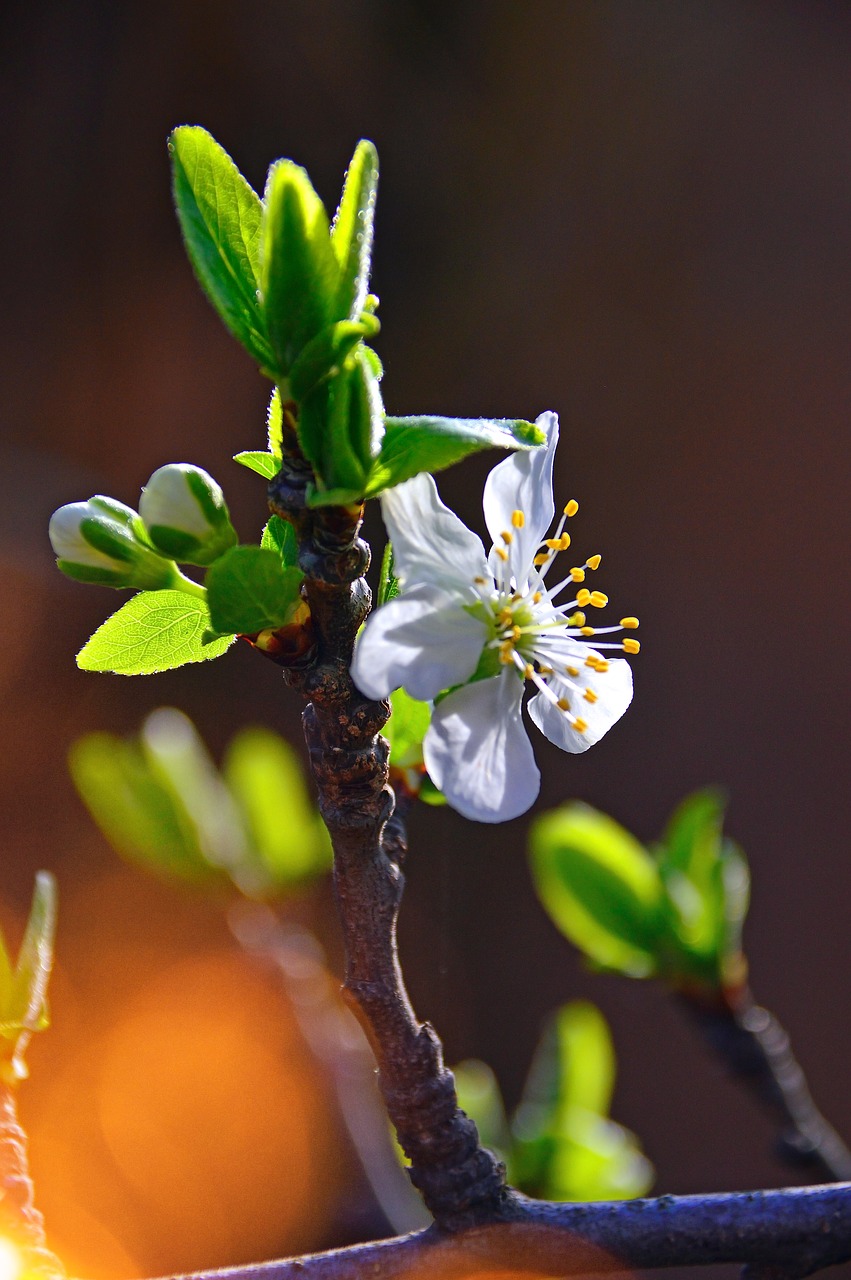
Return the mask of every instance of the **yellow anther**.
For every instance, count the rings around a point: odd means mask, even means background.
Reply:
[[[537,567],[542,566],[548,562],[550,558],[548,554],[544,553],[539,553],[534,558],[533,564]]]
[[[571,499],[564,508],[564,513],[568,518],[573,516],[579,511],[579,504],[575,499]]]
[[[576,718],[573,723],[573,727],[576,732],[583,734],[587,731],[588,726],[586,722],[580,718]]]
[[[494,550],[497,555],[503,562],[507,562],[509,558],[508,553],[503,547],[498,546],[494,546]]]
[[[630,654],[637,654],[640,650],[640,642],[633,638],[628,638],[623,640],[622,645],[624,651]]]
[[[543,597],[541,591],[536,591],[533,595],[532,599],[535,604],[539,603]]]
[[[593,636],[595,633],[595,629],[590,626],[585,626],[580,629],[583,636]]]
[[[582,588],[577,594],[577,603],[580,608],[584,608],[590,603],[592,598],[591,593],[587,588]]]
[[[561,539],[549,538],[544,541],[544,545],[552,551],[557,551],[561,549]]]
[[[578,677],[580,673],[578,668],[572,665],[568,665],[564,668],[567,674],[574,678]]]
[[[596,608],[602,608],[608,604],[608,597],[603,592],[597,591],[593,591],[590,595],[589,603]]]
[[[511,543],[513,536],[512,532],[508,531],[503,531],[500,535],[502,539],[507,545]]]
[[[620,626],[626,629],[636,629],[639,625],[638,617],[631,616],[620,619]]]
[[[511,631],[511,636],[512,640],[516,643],[521,637],[523,633],[519,625],[514,625]]]
[[[600,554],[596,554],[587,560],[587,567],[593,570],[598,570],[602,558]]]
[[[569,619],[569,624],[574,627],[581,627],[585,625],[586,619],[586,614],[578,609]]]
[[[588,703],[593,704],[597,702],[598,696],[594,690],[590,688],[586,688],[583,696]]]
[[[511,522],[514,528],[521,529],[525,526],[525,516],[522,510],[517,509],[512,514]]]
[[[501,626],[510,626],[513,622],[513,614],[511,610],[507,608],[501,610],[498,616],[498,620]]]
[[[603,673],[607,672],[609,668],[609,664],[608,660],[600,658],[597,661],[596,669],[598,673]]]
[[[539,664],[539,670],[540,674],[546,676],[554,674],[554,669],[548,665]]]
[[[523,674],[526,679],[530,679],[534,673],[534,668],[531,663],[527,663],[524,668]]]
[[[486,579],[480,575],[476,575],[473,580],[475,584],[479,585],[483,585],[486,583]]]
[[[594,654],[590,654],[585,660],[585,666],[586,666],[592,669],[596,669],[599,660]]]
[[[558,698],[556,705],[560,710],[565,711],[570,711],[570,705],[569,701],[566,697]]]
[[[513,663],[513,647],[510,642],[506,642],[499,646],[499,659],[501,663],[505,665]]]
[[[582,583],[585,579],[585,570],[581,567],[575,567],[570,570],[570,575],[574,583]]]

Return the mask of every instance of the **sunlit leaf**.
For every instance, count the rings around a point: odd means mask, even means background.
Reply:
[[[264,451],[244,451],[233,456],[235,461],[268,480],[274,479],[280,469],[280,458],[275,457],[272,453]]]
[[[221,656],[234,641],[235,635],[221,634],[209,640],[211,621],[205,600],[175,590],[141,591],[101,625],[76,657],[78,665],[82,670],[111,672],[124,675],[151,674]]]
[[[270,369],[274,360],[257,294],[259,286],[259,250],[262,213],[261,201],[239,172],[230,157],[203,128],[184,125],[174,130],[168,139],[173,168],[173,187],[178,216],[188,253],[199,282],[228,329],[264,369]]]
[[[364,307],[368,286],[373,236],[374,209],[378,180],[378,157],[374,145],[367,140],[362,140],[357,147],[346,175],[341,201],[333,222],[331,233],[332,245],[340,267],[339,283],[334,314],[340,318],[357,319]]]
[[[280,556],[274,550],[255,546],[240,546],[228,551],[211,566],[206,581],[211,622],[215,632],[253,635],[265,629],[278,627],[288,623],[300,601],[299,590],[304,575],[296,568],[284,566]]]

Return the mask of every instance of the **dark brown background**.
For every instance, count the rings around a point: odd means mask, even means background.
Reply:
[[[383,160],[373,287],[380,293],[388,411],[531,416],[554,407],[563,421],[557,495],[581,499],[574,545],[605,554],[598,585],[644,622],[633,710],[589,755],[571,759],[539,744],[545,805],[581,796],[651,839],[689,788],[716,781],[731,792],[729,828],[749,854],[756,884],[747,940],[756,992],[789,1026],[820,1103],[849,1134],[848,938],[851,682],[847,676],[848,401],[849,7],[835,2],[340,0],[6,3],[0,76],[3,146],[0,545],[3,848],[0,884],[6,921],[20,917],[36,867],[56,869],[64,899],[52,1034],[31,1051],[35,1080],[23,1095],[44,1206],[73,1267],[104,1277],[226,1262],[332,1243],[326,1216],[293,1207],[300,1159],[327,1160],[333,1133],[282,1157],[290,1182],[262,1174],[256,1223],[243,1203],[214,1198],[219,1174],[203,1153],[186,1173],[202,1225],[244,1218],[246,1231],[212,1245],[202,1227],[185,1239],[169,1217],[187,1184],[178,1177],[165,1202],[140,1201],[103,1146],[105,1060],[120,1083],[138,1057],[126,1018],[158,1021],[164,1072],[172,1049],[168,1025],[193,1026],[188,991],[232,993],[221,1031],[208,1039],[237,1071],[233,1018],[276,1009],[277,994],[231,959],[218,913],[122,871],[88,824],[64,773],[67,744],[86,728],[133,730],[150,707],[173,702],[194,715],[217,751],[244,722],[270,723],[296,740],[299,711],[271,666],[240,650],[218,664],[134,682],[76,672],[72,655],[118,598],[72,585],[55,573],[44,530],[53,507],[100,490],[132,503],[154,467],[184,458],[206,466],[224,483],[244,539],[254,539],[264,516],[262,486],[228,461],[236,449],[260,447],[266,387],[200,296],[185,262],[170,204],[164,135],[176,122],[204,123],[257,185],[279,154],[304,163],[330,206],[356,140],[372,136]],[[766,1127],[709,1061],[657,989],[586,974],[535,903],[524,860],[524,821],[490,830],[432,810],[416,819],[401,942],[416,1006],[443,1031],[450,1061],[473,1053],[489,1060],[515,1100],[542,1018],[556,1002],[582,994],[598,1001],[611,1020],[621,1061],[614,1116],[639,1132],[658,1170],[658,1190],[680,1192],[784,1184]],[[444,478],[443,495],[474,523],[486,464],[469,463]],[[220,976],[184,987],[174,975],[199,952]],[[183,1139],[175,1132],[136,1136],[141,1153]],[[345,1199],[317,1173],[320,1202]],[[246,1119],[249,1145],[264,1127]],[[277,1111],[257,1094],[260,1117]]]

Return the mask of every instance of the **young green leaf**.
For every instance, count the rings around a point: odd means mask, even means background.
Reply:
[[[298,566],[298,544],[296,534],[292,524],[276,515],[272,515],[264,528],[261,538],[261,547],[265,549],[272,549],[278,553],[284,565],[288,567]]]
[[[545,441],[544,433],[534,424],[519,420],[454,419],[435,417],[384,417],[384,433],[377,456],[369,468],[362,491],[357,494],[340,486],[340,493],[313,491],[308,500],[313,507],[351,501],[355,497],[370,498],[424,471],[434,473],[450,466],[473,453],[487,448],[526,449],[537,447]]]
[[[392,544],[388,541],[383,552],[377,596],[377,608],[398,596],[400,592],[399,583],[394,573],[393,566],[393,551]]]
[[[363,496],[373,459],[378,452],[383,428],[383,411],[378,382],[362,352],[354,350],[338,374],[317,384],[305,399],[301,407],[298,429],[302,449],[314,468],[320,488],[335,493],[339,491],[353,494],[352,502]]]
[[[301,349],[336,317],[333,313],[339,281],[339,268],[331,245],[328,221],[324,208],[304,169],[287,160],[280,160],[270,169],[265,192],[260,274],[264,316],[280,371],[286,377]]]
[[[340,267],[340,275],[335,310],[336,317],[356,320],[364,308],[368,286],[373,236],[374,211],[378,180],[378,157],[374,146],[369,140],[362,140],[357,147],[346,175],[341,201],[331,229],[332,245]]]
[[[390,694],[392,713],[383,731],[390,744],[390,765],[398,769],[421,768],[423,763],[422,743],[431,722],[431,708],[429,703],[414,699],[400,688]]]
[[[664,924],[662,885],[654,862],[640,844],[613,820],[582,804],[571,804],[538,818],[531,831],[532,870],[538,895],[557,927],[596,964],[638,977],[652,974],[656,968],[655,948]]]
[[[380,329],[378,320],[368,315],[356,321],[342,320],[328,326],[307,343],[296,359],[290,372],[289,385],[292,398],[300,403],[319,382],[338,375],[348,356],[364,337],[372,336]]]
[[[283,626],[291,620],[293,612],[300,602],[299,590],[304,576],[297,568],[285,567],[276,551],[258,546],[238,546],[229,551],[211,566],[206,579],[211,624],[215,632],[254,635],[263,630]]]
[[[331,851],[327,831],[309,800],[302,772],[294,752],[282,738],[266,729],[245,729],[232,740],[224,759],[223,774],[240,809],[249,835],[252,857],[258,860],[267,889],[289,887],[331,870]]]
[[[221,634],[212,639],[207,638],[211,627],[210,615],[204,599],[173,590],[141,591],[103,623],[77,655],[78,666],[83,670],[109,672],[125,675],[151,674],[221,656],[235,640],[235,634]]]
[[[272,370],[275,362],[258,298],[259,274],[259,250],[263,205],[227,154],[202,127],[182,126],[172,132],[168,141],[173,165],[174,198],[187,251],[199,282],[230,332],[265,370]]]
[[[281,462],[280,458],[267,451],[243,451],[234,456],[234,461],[269,480],[273,479],[280,469]]]
[[[267,443],[268,451],[280,461],[283,451],[283,415],[281,399],[279,390],[276,386],[272,393],[267,412]]]

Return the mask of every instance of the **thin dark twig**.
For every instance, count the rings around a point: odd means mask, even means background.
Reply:
[[[851,1259],[851,1184],[824,1187],[585,1204],[554,1204],[517,1197],[509,1220],[471,1227],[454,1235],[435,1227],[409,1236],[294,1259],[194,1274],[192,1280],[399,1280],[471,1280],[497,1271],[523,1277],[592,1275],[638,1267],[658,1268],[719,1263],[749,1263],[751,1276],[772,1276],[793,1280]]]
[[[787,1033],[773,1015],[755,1003],[747,987],[721,991],[715,998],[695,993],[681,993],[681,1002],[733,1076],[744,1084],[768,1112],[778,1127],[778,1152],[789,1163],[809,1171],[815,1180],[826,1178],[838,1181],[851,1179],[851,1151],[817,1108],[810,1094],[804,1073],[792,1052]]]

